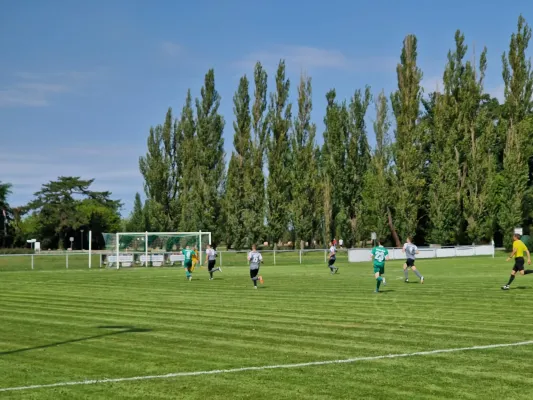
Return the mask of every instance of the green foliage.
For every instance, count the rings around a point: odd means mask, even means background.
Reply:
[[[221,98],[215,87],[215,79],[214,70],[210,69],[205,76],[204,85],[201,90],[201,98],[196,100],[196,119],[197,147],[194,155],[197,172],[193,184],[193,189],[199,193],[200,203],[196,205],[200,219],[200,223],[194,230],[212,231],[214,243],[220,240],[222,229],[220,223],[222,216],[222,196],[225,178],[224,149],[224,143],[223,132],[225,123],[223,118],[218,112],[220,105]]]
[[[144,178],[144,187],[146,195],[154,205],[151,209],[153,222],[152,229],[159,231],[168,231],[178,226],[177,216],[178,182],[180,175],[180,164],[179,160],[182,138],[173,120],[172,109],[168,108],[164,124],[151,128],[147,141],[148,153],[139,159],[139,165],[140,171]]]
[[[302,75],[298,89],[298,115],[294,122],[290,137],[293,162],[291,172],[291,220],[295,236],[295,242],[299,247],[304,242],[311,242],[315,239],[321,239],[317,231],[318,221],[321,216],[317,213],[316,202],[319,182],[318,165],[315,142],[316,126],[311,122],[312,102],[312,91],[311,78]]]
[[[391,146],[389,134],[390,125],[387,98],[382,91],[376,100],[376,119],[373,126],[376,140],[376,146],[373,152],[369,167],[365,172],[362,192],[363,224],[367,231],[376,233],[378,237],[383,239],[387,237],[390,231],[388,224],[387,212],[389,206],[394,200],[390,194],[391,166]]]
[[[267,184],[268,212],[267,217],[268,221],[269,233],[275,245],[282,239],[289,227],[290,197],[290,177],[291,159],[289,149],[289,132],[292,117],[289,96],[290,82],[285,75],[285,61],[280,61],[275,78],[276,86],[276,91],[271,93],[268,114],[269,126],[268,149],[268,168],[269,172]]]
[[[235,120],[233,124],[234,132],[234,151],[231,157],[228,169],[225,198],[226,244],[237,249],[250,247],[249,233],[254,223],[260,223],[252,220],[249,215],[250,195],[253,190],[252,181],[253,151],[251,139],[251,123],[250,106],[249,81],[244,75],[240,80],[239,88],[234,97],[234,106]]]
[[[29,203],[27,209],[33,211],[36,219],[37,233],[42,243],[42,248],[65,248],[70,246],[69,237],[81,237],[78,233],[82,228],[87,232],[91,229],[96,242],[101,232],[114,232],[120,228],[120,219],[119,210],[121,206],[120,202],[110,199],[111,193],[106,191],[102,192],[91,191],[90,187],[95,180],[83,180],[78,177],[59,177],[58,180],[42,185],[41,190],[35,193],[35,199]],[[22,225],[22,232],[24,232],[24,225]]]
[[[149,227],[145,225],[143,205],[140,194],[136,193],[134,202],[134,206],[125,227],[127,232],[143,232],[147,231]]]
[[[531,60],[527,58],[526,53],[531,37],[532,31],[521,15],[518,21],[517,32],[512,35],[508,54],[504,53],[502,57],[503,65],[503,78],[505,86],[505,103],[503,107],[499,128],[505,135],[505,146],[503,156],[503,168],[501,172],[502,182],[504,186],[502,204],[498,216],[498,223],[504,235],[506,247],[510,247],[513,228],[521,225],[531,212],[532,208],[529,198],[532,184],[529,180],[530,176],[528,162],[533,157],[533,147],[531,143],[533,136],[531,119],[533,111],[533,73],[531,65]]]
[[[395,170],[394,181],[394,189],[396,198],[394,220],[402,238],[415,235],[419,222],[419,213],[423,205],[423,196],[425,183],[423,172],[425,161],[423,154],[423,131],[417,123],[420,115],[420,105],[422,94],[421,84],[422,73],[417,64],[417,38],[413,35],[409,35],[405,38],[401,56],[401,61],[397,67],[398,90],[391,95],[391,102],[396,122],[395,139],[393,150]]]

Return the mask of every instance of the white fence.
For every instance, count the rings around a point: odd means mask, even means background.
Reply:
[[[481,245],[479,246],[464,246],[450,247],[432,248],[426,247],[417,249],[421,252],[417,255],[417,258],[441,258],[458,257],[481,256],[490,256],[494,257],[495,251],[495,247],[492,245]],[[370,258],[370,249],[350,249],[348,252],[348,258],[349,262],[368,262]],[[404,259],[406,257],[400,248],[389,248],[389,256],[391,260]]]

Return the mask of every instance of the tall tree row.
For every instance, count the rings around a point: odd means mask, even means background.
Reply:
[[[389,96],[382,90],[375,98],[370,88],[356,89],[350,99],[339,99],[334,88],[326,92],[323,129],[313,123],[313,91],[310,77],[302,75],[296,88],[292,90],[283,59],[273,75],[273,87],[267,88],[267,73],[258,61],[252,75],[242,77],[233,98],[233,149],[228,159],[224,159],[223,141],[224,119],[219,113],[220,97],[215,87],[214,70],[207,73],[198,99],[194,100],[189,90],[180,117],[175,119],[170,108],[163,123],[150,130],[146,155],[139,160],[145,183],[145,205],[137,196],[129,226],[155,230],[212,231],[216,240],[234,248],[244,248],[266,240],[272,245],[293,241],[293,246],[324,245],[333,238],[342,239],[348,246],[365,245],[373,232],[392,245],[400,245],[409,235],[418,243],[458,244],[504,239],[508,246],[513,227],[522,226],[528,231],[533,219],[533,76],[528,50],[532,30],[521,16],[507,51],[502,56],[505,99],[502,103],[488,95],[485,86],[488,53],[486,47],[478,54],[467,46],[465,35],[458,30],[452,39],[442,78],[443,86],[424,94],[418,51],[418,40],[413,34],[405,37],[396,71],[397,87]],[[373,119],[372,133],[367,125]]]

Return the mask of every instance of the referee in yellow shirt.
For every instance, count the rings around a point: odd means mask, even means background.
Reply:
[[[509,290],[510,284],[514,281],[517,271],[522,275],[533,273],[533,270],[524,270],[524,251],[527,255],[528,259],[528,264],[531,264],[530,252],[526,246],[521,240],[521,235],[515,234],[513,237],[513,250],[511,254],[507,259],[508,261],[515,256],[515,263],[508,282],[506,286],[502,286],[502,290]]]

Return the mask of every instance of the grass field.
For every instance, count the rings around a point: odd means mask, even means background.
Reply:
[[[193,282],[186,282],[182,268],[66,269],[62,260],[55,269],[51,257],[45,266],[31,272],[22,258],[0,261],[0,399],[393,399],[533,399],[533,344],[485,349],[475,349],[375,359],[379,356],[522,342],[533,340],[533,276],[518,277],[508,293],[499,289],[506,282],[512,265],[499,256],[420,261],[418,265],[427,281],[421,286],[413,274],[409,285],[403,282],[400,262],[387,263],[388,284],[382,293],[375,295],[371,264],[349,264],[341,258],[339,274],[331,276],[321,259],[307,259],[304,265],[264,265],[261,271],[266,283],[258,290],[253,290],[246,267],[228,267],[211,282],[205,269],[196,270]],[[177,373],[285,365],[356,358],[353,362],[212,373],[193,376],[171,376],[128,381],[65,385],[16,391],[4,389],[109,378],[146,377]]]

